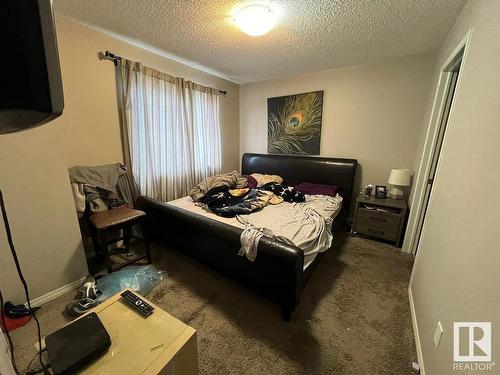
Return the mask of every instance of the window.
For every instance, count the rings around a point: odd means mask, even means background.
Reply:
[[[219,110],[219,91],[145,67],[140,64],[124,60],[121,64],[121,80],[123,105],[122,112],[122,119],[129,149],[131,169],[141,194],[163,201],[171,200],[187,194],[192,187],[207,176],[220,173],[221,163],[221,144]]]

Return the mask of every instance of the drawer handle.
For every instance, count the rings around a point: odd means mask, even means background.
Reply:
[[[384,222],[388,221],[386,219],[372,216],[369,217],[369,218],[374,221]]]
[[[383,231],[377,230],[372,229],[368,228],[368,231],[372,233],[381,234],[383,235],[384,233]]]

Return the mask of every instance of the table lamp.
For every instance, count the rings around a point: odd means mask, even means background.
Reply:
[[[392,169],[389,177],[388,182],[392,186],[389,190],[388,194],[390,198],[395,199],[402,199],[404,196],[404,191],[398,187],[406,186],[410,186],[410,179],[411,175],[409,169],[395,168]]]

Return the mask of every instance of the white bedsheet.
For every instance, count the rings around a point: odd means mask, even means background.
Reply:
[[[244,225],[239,222],[236,218],[227,218],[219,216],[211,212],[205,210],[201,207],[196,205],[192,198],[188,196],[183,197],[166,203],[192,212],[209,218],[215,220],[240,228],[244,228]]]
[[[306,202],[298,203],[284,203],[274,206],[266,206],[263,210],[247,215],[238,216],[239,221],[246,225],[250,225],[255,228],[265,228],[270,231],[276,236],[285,238],[304,251],[304,269],[314,260],[318,253],[324,252],[329,249],[332,243],[333,237],[331,230],[331,224],[341,208],[342,198],[338,195],[335,197],[311,195],[306,195]]]
[[[304,269],[313,261],[317,254],[325,251],[330,248],[333,238],[331,230],[331,224],[339,212],[342,206],[342,199],[339,195],[335,197],[311,195],[306,195],[306,201],[301,203],[290,203],[284,202],[277,205],[269,205],[259,211],[246,215],[241,215],[236,218],[224,218],[207,211],[196,205],[190,197],[184,197],[167,203],[178,207],[242,229],[249,226],[256,228],[265,228],[276,236],[285,238],[304,251]]]

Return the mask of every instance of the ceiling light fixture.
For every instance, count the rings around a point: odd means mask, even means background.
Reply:
[[[277,24],[278,17],[275,11],[266,5],[256,4],[252,4],[240,9],[233,20],[243,33],[253,36],[260,36],[270,31]]]

